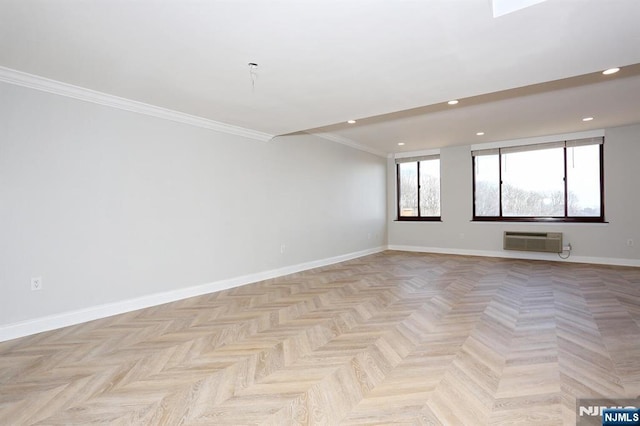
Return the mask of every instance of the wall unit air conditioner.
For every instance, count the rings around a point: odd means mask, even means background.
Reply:
[[[562,233],[550,233],[528,232],[518,232],[504,231],[503,248],[505,250],[516,250],[542,252],[561,253],[563,246]]]

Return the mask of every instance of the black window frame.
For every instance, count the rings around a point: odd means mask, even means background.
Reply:
[[[472,168],[472,206],[473,212],[472,221],[477,222],[543,222],[578,223],[606,223],[605,218],[605,197],[604,174],[604,137],[599,137],[599,162],[600,184],[600,216],[568,216],[568,197],[567,166],[567,141],[559,141],[564,143],[563,151],[564,161],[564,216],[503,216],[502,188],[504,183],[502,177],[502,159],[503,153],[498,148],[498,161],[499,183],[498,191],[499,193],[499,216],[476,216],[476,184],[475,155],[471,156]]]
[[[440,155],[431,155],[406,159],[401,158],[396,160],[396,221],[421,222],[436,222],[441,221],[442,208],[441,201],[441,192],[439,192],[440,196],[439,202],[440,204],[440,215],[436,216],[420,216],[420,165],[421,161],[432,160],[437,159],[440,165]],[[416,176],[417,182],[416,188],[417,192],[417,200],[418,216],[401,216],[401,206],[400,208],[401,192],[400,164],[405,163],[413,163],[417,163],[417,172]],[[441,186],[441,179],[439,179],[439,183]]]

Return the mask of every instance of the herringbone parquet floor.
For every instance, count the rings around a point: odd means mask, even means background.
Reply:
[[[456,425],[512,424],[575,425],[575,397],[637,397],[640,393],[640,269],[577,264],[394,252],[390,251],[331,266],[28,337],[0,343],[0,425],[139,424],[233,424],[439,424]]]

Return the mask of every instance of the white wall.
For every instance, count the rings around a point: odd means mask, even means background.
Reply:
[[[269,142],[256,141],[3,83],[0,87],[0,327],[53,315],[239,277],[373,249],[386,245],[386,159],[308,135],[277,138]],[[30,277],[43,276],[43,290],[33,292],[30,288]]]
[[[545,232],[564,232],[564,244],[571,243],[573,248],[570,261],[606,263],[640,266],[640,166],[640,125],[605,129],[605,218],[608,224],[540,224],[471,222],[472,212],[472,183],[470,145],[441,149],[441,184],[442,222],[396,222],[395,202],[395,168],[392,159],[388,160],[388,240],[391,248],[423,251],[558,260],[557,254],[547,254],[507,251],[502,251],[502,238],[504,230]],[[634,239],[634,247],[627,247],[627,239]]]

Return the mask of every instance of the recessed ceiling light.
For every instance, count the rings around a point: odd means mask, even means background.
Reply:
[[[595,118],[591,117],[586,117],[581,120],[585,122],[590,121],[591,121]]]
[[[613,74],[618,72],[621,69],[616,67],[615,68],[611,68],[606,70],[602,72],[602,74],[607,75]]]
[[[347,123],[351,124],[355,124],[356,122],[356,120],[350,119],[352,120],[348,120]]]
[[[486,133],[482,132],[477,132],[476,135],[478,136],[482,136]]]
[[[459,101],[457,100],[452,100],[448,101],[448,104],[451,105],[455,105],[459,103]]]
[[[399,142],[398,144],[399,146],[403,146],[406,144],[403,142]]]

